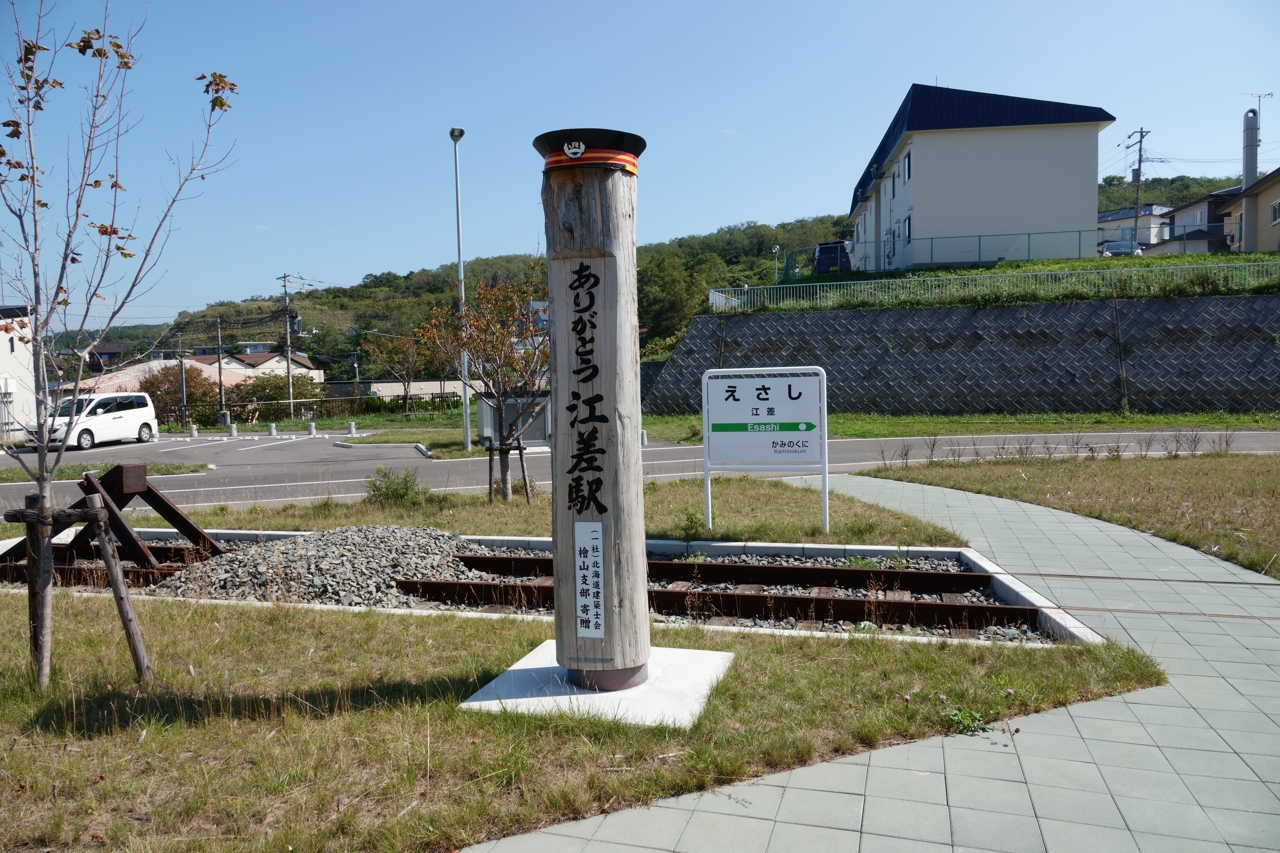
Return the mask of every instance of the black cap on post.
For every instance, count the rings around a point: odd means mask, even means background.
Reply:
[[[565,168],[593,167],[624,170],[636,175],[638,157],[646,149],[646,142],[642,137],[628,132],[595,128],[554,130],[540,135],[533,142],[536,151],[545,158],[544,171]]]

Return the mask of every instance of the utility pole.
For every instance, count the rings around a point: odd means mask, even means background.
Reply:
[[[219,409],[220,413],[226,411],[223,377],[223,354],[221,328],[221,319],[217,317],[217,356],[218,372],[219,394]]]
[[[286,273],[277,279],[283,282],[285,316],[285,349],[286,371],[288,387],[288,405],[290,420],[294,418],[294,408],[291,339],[291,323],[290,306],[288,290],[288,282],[291,277],[296,277]]]
[[[179,370],[180,372],[180,423],[184,429],[187,425],[187,391],[185,375],[185,369],[184,352],[182,346],[182,334],[177,332]]]
[[[1126,144],[1126,150],[1136,146],[1138,150],[1137,168],[1133,170],[1133,180],[1136,190],[1136,197],[1134,218],[1133,241],[1136,249],[1139,244],[1138,236],[1139,220],[1141,208],[1141,186],[1143,155],[1143,141],[1151,132],[1140,127],[1139,131],[1132,132],[1128,138],[1138,137],[1137,142]]]
[[[458,259],[457,265],[459,296],[459,317],[465,331],[465,299],[464,270],[462,252],[459,149],[458,144],[465,133],[464,129],[456,127],[450,129],[450,137],[454,143],[455,165],[455,185]],[[461,354],[461,399],[463,423],[463,448],[466,453],[471,451],[471,432],[468,382],[469,378],[468,358],[465,348]]]

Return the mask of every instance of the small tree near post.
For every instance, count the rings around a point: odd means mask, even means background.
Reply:
[[[547,397],[540,394],[547,386],[548,342],[538,304],[545,292],[540,262],[520,282],[487,282],[473,287],[468,299],[464,323],[455,307],[434,309],[418,331],[419,345],[436,360],[441,373],[460,372],[463,352],[469,360],[467,385],[479,399],[479,405],[487,405],[486,397],[493,402],[502,500],[512,500],[511,452],[518,449],[518,441],[547,403]],[[508,412],[508,402],[522,399],[522,403]]]
[[[218,171],[224,161],[211,157],[213,135],[237,87],[219,72],[197,77],[206,97],[203,128],[188,160],[172,160],[177,174],[149,232],[134,233],[135,213],[127,198],[122,145],[130,130],[127,80],[135,64],[133,31],[111,35],[107,4],[103,5],[100,23],[60,46],[50,16],[54,9],[41,0],[35,4],[14,4],[8,24],[14,36],[12,59],[3,61],[10,113],[0,121],[0,200],[7,215],[0,227],[6,285],[26,302],[28,319],[4,324],[4,329],[32,346],[35,413],[34,457],[5,448],[37,485],[39,518],[53,517],[53,481],[68,444],[73,441],[74,418],[60,435],[54,435],[54,402],[47,376],[59,369],[45,342],[60,333],[77,352],[67,413],[74,416],[87,357],[133,299],[145,291],[169,236],[176,204],[188,196],[192,183]],[[51,584],[38,587],[39,652],[34,675],[40,689],[50,686]],[[51,527],[38,523],[32,550],[36,563],[27,569],[43,578],[52,574]],[[40,133],[63,106],[79,114],[80,137],[70,140]],[[84,101],[65,103],[69,94],[53,71],[63,56],[78,64],[73,89],[83,90]]]

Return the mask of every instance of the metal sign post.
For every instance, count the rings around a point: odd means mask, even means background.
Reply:
[[[712,530],[711,480],[713,471],[768,471],[821,472],[823,532],[829,532],[829,516],[826,373],[821,367],[742,368],[714,369],[704,372],[702,385],[705,500],[706,528]]]

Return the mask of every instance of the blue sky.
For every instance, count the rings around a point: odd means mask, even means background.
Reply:
[[[455,257],[453,165],[449,127],[463,126],[462,171],[465,257],[536,251],[541,247],[540,162],[530,143],[540,131],[573,126],[613,127],[639,133],[650,143],[640,162],[639,240],[652,242],[750,220],[773,223],[848,209],[852,187],[910,84],[917,82],[1102,106],[1119,119],[1099,137],[1102,172],[1127,173],[1118,142],[1141,125],[1152,130],[1148,149],[1176,162],[1151,164],[1147,175],[1238,174],[1243,111],[1256,103],[1241,93],[1280,90],[1280,71],[1256,46],[1278,42],[1280,19],[1274,0],[1227,2],[1208,13],[1202,3],[1167,3],[1143,10],[1140,22],[1112,3],[628,3],[250,2],[193,3],[117,0],[111,9],[116,29],[145,20],[132,87],[135,129],[123,177],[146,222],[170,176],[165,152],[183,152],[200,128],[199,73],[218,69],[241,86],[218,141],[234,148],[232,168],[202,184],[202,196],[183,205],[160,269],[164,278],[128,314],[133,321],[156,322],[216,300],[273,292],[284,271],[335,284],[356,284],[365,273],[436,266]],[[1263,167],[1280,166],[1280,98],[1263,102]],[[62,33],[101,14],[97,2],[61,0],[55,15]],[[74,83],[77,57],[67,55],[60,77]]]

